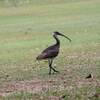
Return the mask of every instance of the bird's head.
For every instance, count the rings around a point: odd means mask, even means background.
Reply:
[[[56,31],[52,33],[53,36],[56,35],[62,36],[66,38],[71,42],[71,39],[68,37],[57,31]]]

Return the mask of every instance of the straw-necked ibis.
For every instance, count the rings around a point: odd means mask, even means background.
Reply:
[[[56,56],[57,58],[57,56],[59,53],[60,44],[60,40],[58,39],[57,35],[62,36],[66,38],[71,42],[71,39],[64,35],[56,31],[52,33],[53,36],[56,41],[57,42],[53,45],[49,47],[44,50],[43,51],[36,59],[39,60],[48,60],[50,70],[49,68],[49,74],[51,74],[51,70],[53,70],[55,72],[60,72],[58,71],[52,67],[53,60]]]

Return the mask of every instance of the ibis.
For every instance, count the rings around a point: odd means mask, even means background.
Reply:
[[[68,37],[57,31],[56,31],[52,33],[53,36],[56,41],[56,43],[55,44],[50,46],[44,50],[43,50],[41,54],[38,55],[36,59],[39,60],[48,60],[49,68],[49,74],[51,74],[51,71],[58,72],[60,71],[58,71],[52,66],[54,58],[56,58],[58,56],[59,52],[60,44],[60,39],[59,41],[58,36],[62,36],[66,38],[71,42],[71,39]]]

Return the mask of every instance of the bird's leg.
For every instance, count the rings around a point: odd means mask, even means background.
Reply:
[[[49,75],[51,75],[51,60],[50,59],[48,60],[49,64]]]
[[[60,72],[56,70],[52,67],[53,59],[49,60],[50,64],[49,62],[50,71],[50,75],[51,73],[51,69],[55,72]]]

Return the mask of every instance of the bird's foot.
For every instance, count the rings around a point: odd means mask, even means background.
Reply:
[[[57,73],[61,73],[59,71],[55,70],[53,73],[53,74]]]
[[[52,72],[54,73],[49,72],[49,75],[57,73],[61,73],[60,72],[56,70],[54,71]]]
[[[53,68],[53,71],[59,73],[59,71],[58,71]]]
[[[61,73],[59,71],[55,70],[54,72]]]

